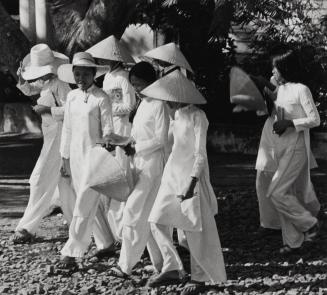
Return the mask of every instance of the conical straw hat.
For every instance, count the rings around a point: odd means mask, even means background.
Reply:
[[[57,70],[60,65],[64,64],[69,62],[69,58],[65,55],[51,50],[47,44],[42,43],[35,45],[31,48],[29,55],[28,53],[23,60],[22,65],[22,77],[26,80],[34,80],[51,73],[57,75]]]
[[[141,93],[146,96],[166,101],[178,102],[182,103],[195,104],[205,104],[206,102],[205,98],[202,95],[192,83],[192,82],[185,77],[179,70],[176,70],[156,81],[144,89]]]
[[[96,68],[96,73],[95,78],[96,78],[104,74],[109,70],[109,66],[104,66],[98,65],[96,64],[94,59],[90,53],[84,52],[77,52],[79,53],[75,53],[73,57],[72,64],[67,64],[61,65],[58,69],[58,78],[63,81],[72,84],[76,84],[73,72],[73,67],[75,66],[86,67],[91,67]]]
[[[91,53],[94,58],[99,58],[107,60],[118,61],[120,61],[126,63],[135,63],[135,61],[131,55],[128,50],[115,36],[112,35],[107,38],[101,41],[90,48],[85,52],[87,52]]]
[[[175,43],[171,42],[171,43],[166,44],[153,49],[147,52],[144,56],[149,58],[161,60],[181,67],[193,73],[193,71],[190,65],[181,51],[177,46]]]
[[[233,109],[235,112],[243,110],[247,110],[266,111],[266,105],[263,97],[256,85],[251,79],[244,71],[237,67],[232,67],[230,74],[230,102],[239,106]]]

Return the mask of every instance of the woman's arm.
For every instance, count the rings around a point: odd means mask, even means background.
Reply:
[[[64,119],[64,115],[65,109],[64,107],[66,102],[67,96],[71,89],[68,84],[59,80],[58,81],[52,91],[55,99],[57,103],[57,107],[51,107],[51,114],[54,120],[59,121],[63,121]]]
[[[293,122],[295,128],[298,132],[306,129],[315,127],[320,125],[320,117],[314,102],[312,96],[311,92],[307,86],[303,85],[300,90],[299,92],[300,102],[303,109],[306,115],[306,117],[302,118],[294,119]]]
[[[192,170],[191,175],[191,177],[199,178],[202,172],[204,167],[207,160],[207,153],[206,148],[207,134],[208,126],[209,124],[205,115],[203,111],[197,111],[194,116],[194,122],[195,144],[195,149],[194,153],[195,159]]]
[[[112,108],[111,104],[110,99],[106,94],[104,97],[100,99],[99,105],[100,111],[100,119],[102,132],[102,136],[105,140],[105,141],[113,134],[114,130],[112,116]]]
[[[69,96],[70,98],[70,94],[69,92],[68,96],[64,111],[64,118],[62,130],[61,141],[60,151],[62,158],[69,159],[70,157],[70,153],[71,133],[72,135],[71,127],[70,108],[70,103]]]
[[[207,136],[208,122],[204,112],[200,111],[196,111],[194,115],[194,129],[195,139],[194,154],[195,160],[191,171],[190,178],[182,192],[178,194],[179,199],[182,201],[193,197],[196,184],[201,175],[206,163],[207,159],[206,142]]]
[[[154,106],[155,116],[154,122],[155,126],[154,137],[150,139],[142,141],[136,141],[135,148],[136,153],[141,154],[148,154],[153,152],[161,148],[165,148],[167,144],[168,140],[169,118],[167,107],[164,102],[160,101],[156,101],[157,105]]]

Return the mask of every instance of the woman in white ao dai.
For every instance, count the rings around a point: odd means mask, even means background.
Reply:
[[[173,130],[174,142],[171,153],[164,170],[160,188],[149,218],[153,235],[160,249],[163,259],[163,265],[160,276],[155,277],[150,283],[150,287],[160,285],[170,280],[179,280],[184,272],[182,263],[173,243],[170,230],[173,226],[185,232],[186,242],[191,255],[191,280],[184,288],[182,294],[189,294],[189,292],[200,291],[205,282],[218,283],[226,280],[226,273],[217,229],[214,217],[218,212],[216,197],[210,183],[208,163],[206,149],[206,138],[208,123],[205,113],[193,104],[202,104],[206,101],[189,80],[179,71],[174,71],[145,89],[143,94],[152,95],[163,100],[167,100],[170,107],[176,111]]]
[[[294,248],[300,247],[305,240],[310,240],[317,235],[318,222],[315,216],[319,210],[320,206],[315,194],[310,178],[310,169],[315,163],[311,153],[309,129],[320,124],[320,119],[309,88],[301,83],[297,83],[297,68],[300,63],[292,50],[282,55],[275,57],[273,61],[274,68],[273,72],[274,76],[279,83],[277,98],[274,102],[277,121],[273,123],[273,118],[268,118],[263,130],[257,159],[256,168],[264,177],[257,178],[258,186],[264,196],[270,199],[278,214],[281,227],[284,246],[279,251],[283,254],[288,253]]]

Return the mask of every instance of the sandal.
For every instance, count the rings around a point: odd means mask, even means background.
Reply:
[[[285,245],[279,249],[279,253],[283,255],[287,255],[293,252],[295,250],[291,248],[287,245]]]
[[[120,266],[116,265],[118,266],[112,267],[109,271],[109,275],[112,276],[119,278],[126,279],[130,278],[129,277],[129,275],[122,271],[120,267]]]
[[[307,242],[311,242],[316,238],[318,234],[320,229],[319,222],[316,222],[309,230],[304,233],[304,240]]]
[[[110,247],[103,249],[95,251],[92,255],[91,253],[91,257],[97,257],[99,259],[105,258],[109,258],[115,256],[116,254],[115,250],[114,245],[111,245]]]
[[[28,243],[32,242],[35,237],[34,235],[30,233],[25,229],[19,229],[21,230],[17,230],[14,235],[13,235],[11,239],[14,244],[21,244]]]
[[[183,288],[181,294],[182,295],[197,295],[204,291],[205,287],[205,282],[196,281],[194,280],[190,280]]]
[[[181,284],[182,280],[180,276],[180,272],[177,270],[171,270],[173,271],[169,271],[162,273],[161,273],[153,278],[150,279],[147,285],[147,286],[152,288],[160,286],[175,285]]]
[[[77,268],[78,266],[76,262],[76,261],[75,257],[66,256],[62,256],[60,259],[60,260],[57,265],[58,269],[68,270],[72,270]]]
[[[115,241],[113,245],[115,250],[116,251],[121,249],[121,247],[122,243],[119,241]]]

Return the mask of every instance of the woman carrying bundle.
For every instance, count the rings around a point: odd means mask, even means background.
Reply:
[[[76,194],[76,202],[73,214],[73,218],[69,230],[69,238],[61,251],[62,255],[60,265],[61,268],[72,268],[76,266],[75,258],[79,257],[83,257],[91,241],[91,235],[100,200],[100,194],[87,186],[87,180],[84,176],[88,174],[88,153],[98,142],[104,142],[108,147],[110,139],[113,135],[113,126],[110,100],[104,91],[94,85],[94,78],[100,74],[101,70],[106,70],[106,66],[100,66],[96,64],[91,54],[85,52],[75,53],[72,64],[63,65],[59,68],[58,73],[59,78],[70,83],[74,83],[79,87],[68,94],[65,112],[61,146],[60,150],[63,161],[62,172],[63,176],[70,177]],[[104,233],[97,234],[104,240],[96,241],[98,248],[107,249],[113,246],[114,240],[110,228],[103,228]]]
[[[155,99],[150,96],[146,96],[142,95],[142,100],[138,108],[133,122],[131,143],[125,149],[127,154],[133,156],[136,180],[135,186],[128,198],[124,209],[123,216],[122,247],[117,267],[112,268],[112,275],[124,278],[130,275],[134,266],[140,259],[144,251],[146,246],[153,264],[156,269],[161,269],[162,263],[160,252],[152,236],[148,219],[151,210],[159,188],[164,167],[167,157],[167,142],[169,122],[169,117],[166,104],[161,100]],[[129,74],[129,80],[138,94],[147,86],[156,80],[156,74],[154,68],[148,62],[141,62],[133,66]]]

